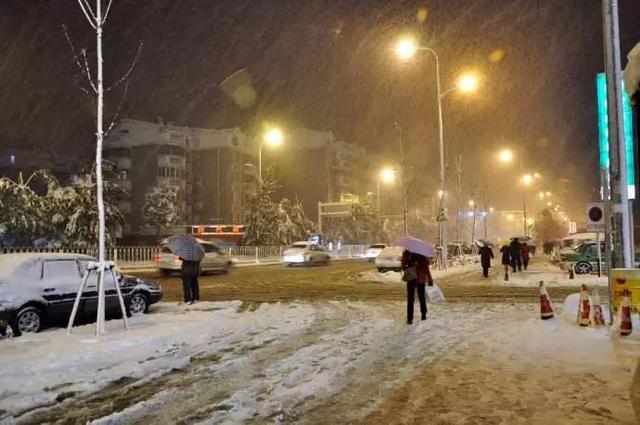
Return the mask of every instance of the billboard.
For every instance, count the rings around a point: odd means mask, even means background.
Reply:
[[[604,200],[604,187],[609,188],[608,174],[610,160],[609,151],[609,141],[607,95],[606,78],[605,73],[599,73],[596,78],[598,117],[599,139],[599,168],[606,171],[601,180],[601,196]],[[627,181],[628,195],[629,199],[635,199],[636,192],[635,183],[635,162],[633,144],[633,124],[631,104],[629,96],[624,89],[624,82],[622,82],[624,137],[627,165],[626,169],[627,173]]]

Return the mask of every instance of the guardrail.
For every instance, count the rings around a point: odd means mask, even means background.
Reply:
[[[107,249],[107,260],[116,262],[118,266],[125,267],[142,268],[155,266],[154,257],[161,252],[161,246],[119,246]],[[281,261],[282,255],[287,246],[239,246],[222,248],[231,258],[234,262],[244,264],[277,262]],[[69,252],[97,257],[97,247],[62,247],[58,248],[12,247],[0,247],[0,254],[21,253],[54,253]],[[342,245],[340,249],[326,250],[332,258],[338,259],[361,258],[368,245]]]

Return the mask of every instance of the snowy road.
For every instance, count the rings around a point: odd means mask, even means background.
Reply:
[[[309,302],[333,300],[388,301],[402,301],[406,297],[404,285],[395,273],[379,274],[372,263],[355,260],[351,261],[335,261],[329,266],[287,268],[277,265],[236,269],[227,275],[204,276],[200,278],[201,299],[212,301],[241,300],[247,303],[305,301]],[[531,271],[513,276],[513,285],[505,285],[497,267],[492,269],[490,280],[482,279],[480,265],[469,265],[456,274],[441,277],[441,272],[435,270],[434,277],[437,282],[447,293],[449,301],[474,302],[530,302],[537,299],[537,282],[542,279],[546,281],[553,280],[559,283],[550,288],[551,297],[560,302],[570,293],[575,291],[575,285],[582,280],[569,281],[557,266],[547,264],[543,259],[533,258]],[[146,275],[161,281],[165,294],[165,301],[179,301],[182,295],[182,285],[179,276],[161,277],[155,273]]]
[[[0,343],[0,416],[7,423],[159,423],[236,424],[240,423],[365,424],[422,423],[458,424],[474,423],[519,424],[533,423],[564,424],[635,423],[628,396],[632,370],[640,353],[640,339],[634,336],[623,343],[603,329],[580,329],[567,318],[538,321],[538,306],[525,298],[536,288],[503,286],[501,282],[477,278],[475,268],[441,278],[443,288],[459,287],[455,302],[431,305],[427,321],[406,326],[403,303],[392,298],[403,296],[402,284],[364,281],[360,271],[350,269],[343,287],[375,285],[376,292],[397,291],[398,295],[349,300],[342,295],[328,301],[325,295],[309,300],[269,303],[205,302],[193,307],[164,303],[145,316],[132,318],[132,332],[123,332],[118,321],[109,322],[110,335],[98,341],[91,336],[91,326],[79,327],[70,338],[59,329]],[[344,276],[344,270],[315,268],[300,273],[313,273]],[[497,294],[489,302],[487,294]]]

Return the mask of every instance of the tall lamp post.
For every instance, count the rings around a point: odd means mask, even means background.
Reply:
[[[529,185],[533,182],[534,177],[529,174],[525,174],[521,176],[522,192],[523,221],[523,227],[524,237],[528,236],[527,213],[526,194],[526,190]],[[498,158],[502,163],[508,164],[512,162],[514,157],[513,152],[509,149],[503,149],[498,153]],[[523,172],[523,165],[522,156],[520,155],[519,161],[520,167],[520,171]],[[535,175],[540,176],[536,172]]]
[[[446,269],[447,263],[447,228],[446,223],[447,215],[445,186],[446,180],[445,168],[443,123],[442,100],[445,96],[456,90],[467,92],[471,92],[477,90],[477,77],[472,74],[465,74],[459,80],[457,85],[443,92],[441,85],[439,56],[435,50],[429,47],[419,46],[416,41],[410,38],[404,38],[397,42],[395,49],[396,54],[402,61],[407,61],[413,58],[418,51],[426,51],[435,58],[438,111],[439,137],[440,177],[440,189],[439,212],[438,216],[440,244],[442,247],[442,255],[443,265]]]
[[[262,180],[262,151],[265,144],[271,147],[276,147],[281,145],[283,141],[284,137],[282,132],[279,128],[273,127],[268,129],[264,134],[261,142],[259,148],[258,169],[259,181],[261,184]]]

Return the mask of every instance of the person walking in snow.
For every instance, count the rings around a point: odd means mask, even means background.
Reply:
[[[507,244],[506,244],[501,247],[500,251],[502,255],[502,261],[501,261],[504,268],[504,280],[507,281],[509,280],[509,269],[511,265],[511,247]]]
[[[417,289],[421,315],[421,320],[426,320],[427,309],[426,300],[426,291],[425,284],[433,286],[433,280],[430,272],[428,259],[425,256],[405,250],[402,255],[401,267],[404,272],[402,279],[406,281],[407,289],[407,324],[412,324],[413,320],[415,295]]]
[[[517,271],[522,271],[521,245],[521,244],[517,238],[513,238],[510,244],[511,252],[511,264],[513,273]]]
[[[479,248],[479,253],[481,261],[481,265],[483,270],[483,276],[487,279],[489,275],[488,273],[491,266],[491,259],[494,258],[493,251],[490,246],[486,245],[486,244]]]
[[[183,284],[183,290],[184,302],[190,304],[197,303],[199,300],[199,286],[198,277],[200,273],[200,263],[197,261],[189,261],[182,259],[181,272]]]
[[[523,267],[525,271],[527,270],[530,258],[530,254],[531,250],[529,245],[525,242],[523,242],[521,248],[521,254]]]

